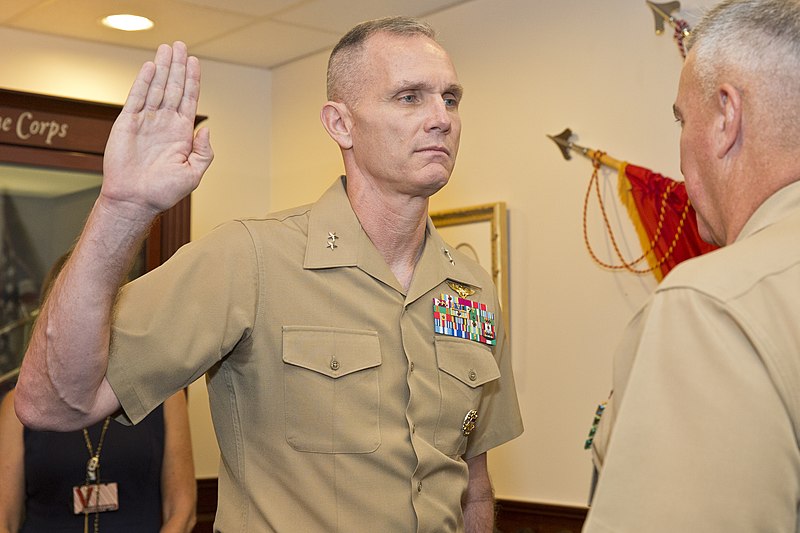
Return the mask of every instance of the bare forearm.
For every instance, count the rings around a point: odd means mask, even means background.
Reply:
[[[196,519],[197,492],[186,398],[184,391],[179,391],[164,402],[165,442],[161,476],[162,488],[162,503],[163,525],[160,533],[189,533],[194,526]]]
[[[489,478],[486,455],[485,453],[467,460],[469,471],[469,481],[466,493],[462,502],[462,509],[466,533],[492,533],[494,528],[495,504],[493,487]]]
[[[137,251],[150,223],[146,220],[136,221],[110,210],[101,197],[95,205],[76,248],[53,284],[36,325],[24,360],[17,390],[17,413],[26,425],[42,429],[70,430],[79,428],[102,418],[115,408],[113,394],[104,379],[106,372],[112,310],[120,284],[126,275],[133,256]]]
[[[495,509],[495,502],[492,496],[487,498],[465,502],[463,505],[465,528],[465,533],[492,533],[494,529]]]
[[[191,512],[186,512],[179,515],[174,515],[166,522],[162,526],[159,533],[189,533],[193,530],[196,520],[194,510]]]

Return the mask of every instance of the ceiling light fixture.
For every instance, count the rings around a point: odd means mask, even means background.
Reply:
[[[146,17],[128,14],[118,14],[106,16],[100,22],[105,26],[115,29],[125,31],[137,31],[148,30],[154,26],[154,22]]]

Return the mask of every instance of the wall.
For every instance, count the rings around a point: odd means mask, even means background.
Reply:
[[[596,405],[607,397],[610,387],[612,353],[627,321],[655,285],[654,277],[606,271],[594,264],[584,248],[581,219],[584,196],[591,170],[589,161],[577,155],[567,162],[546,134],[556,134],[568,126],[578,135],[573,141],[679,179],[678,126],[673,123],[672,108],[682,58],[670,31],[657,37],[654,32],[654,17],[644,1],[608,0],[596,3],[583,0],[474,0],[429,18],[453,58],[466,91],[461,108],[463,129],[459,160],[449,185],[431,200],[433,210],[505,200],[510,213],[511,328],[514,365],[526,429],[524,436],[490,453],[490,468],[498,497],[573,505],[585,505],[590,481],[590,458],[583,446]],[[321,128],[317,114],[325,98],[324,75],[326,57],[322,54],[273,70],[273,141],[271,207],[276,209],[314,200],[342,169],[337,149]],[[642,253],[629,220],[615,199],[616,175],[603,169],[601,178],[613,225],[630,259]],[[595,203],[587,219],[590,238],[602,259],[613,259]],[[712,0],[685,0],[681,17],[694,24],[701,9],[712,5]]]
[[[191,231],[193,239],[201,236],[220,223],[233,217],[256,215],[266,212],[270,203],[268,183],[270,128],[271,75],[268,71],[237,66],[211,61],[202,61],[203,83],[199,112],[209,117],[206,123],[212,130],[212,144],[216,155],[215,160],[198,189],[193,193]],[[0,55],[0,87],[10,89],[118,104],[122,104],[141,64],[154,56],[149,52],[83,42],[0,28],[0,49],[7,52]],[[212,434],[205,387],[201,380],[190,387],[190,412],[197,477],[213,477],[217,475],[218,453]]]
[[[499,498],[579,505],[585,503],[589,482],[590,459],[582,446],[596,405],[609,394],[612,351],[627,321],[656,284],[652,277],[610,272],[595,266],[584,249],[581,224],[583,197],[591,169],[588,161],[578,156],[566,162],[546,134],[556,134],[569,125],[577,134],[575,142],[607,151],[610,155],[679,178],[677,128],[670,115],[682,59],[670,34],[655,36],[652,15],[643,0],[474,0],[429,18],[453,57],[466,93],[461,109],[464,125],[459,160],[450,184],[431,201],[433,210],[504,200],[510,211],[511,328],[515,370],[527,433],[490,454],[490,467]],[[325,54],[319,54],[269,72],[205,61],[200,112],[208,115],[217,158],[193,198],[192,234],[194,239],[224,220],[313,201],[342,170],[337,148],[324,132],[317,117],[324,99]],[[0,47],[12,53],[0,54],[0,87],[121,104],[141,62],[152,57],[148,53],[0,29]],[[191,390],[193,440],[199,478],[216,475],[216,452],[210,437],[204,389],[198,382]],[[640,250],[625,213],[615,208],[615,175],[604,170],[600,175],[615,227],[631,257]],[[602,258],[612,258],[596,208],[588,218],[590,237]],[[693,23],[700,9],[712,4],[713,0],[684,0],[685,18]]]

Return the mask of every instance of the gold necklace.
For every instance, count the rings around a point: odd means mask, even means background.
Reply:
[[[95,508],[94,533],[99,533],[99,505],[100,483],[100,456],[104,440],[111,418],[110,416],[105,419],[97,446],[96,452],[93,448],[87,429],[83,428],[83,434],[90,458],[87,463],[86,476],[86,487],[93,481],[95,484]],[[87,508],[84,508],[84,533],[89,533],[88,528],[88,519],[89,513]]]

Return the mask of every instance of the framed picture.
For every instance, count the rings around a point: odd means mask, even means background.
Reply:
[[[490,203],[429,213],[431,220],[446,242],[463,253],[473,258],[490,273],[497,289],[504,318],[506,330],[508,332],[510,309],[508,262],[508,220],[505,202]]]

